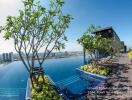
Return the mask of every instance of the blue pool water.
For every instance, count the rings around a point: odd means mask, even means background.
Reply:
[[[101,76],[90,73],[84,73],[84,72],[77,69],[76,70],[76,74],[70,77],[60,81],[56,82],[56,85],[62,89],[62,91],[66,89],[71,90],[69,91],[73,94],[79,94],[84,92],[84,90],[89,89],[98,88],[96,87],[100,85],[98,84],[102,85],[101,84],[104,80],[106,77]]]
[[[45,72],[55,83],[56,85],[62,89],[66,89],[70,90],[73,94],[77,94],[81,92],[85,89],[93,87],[93,88],[100,84],[102,80],[98,78],[93,79],[92,77],[85,75],[83,75],[87,77],[84,77],[83,76],[83,80],[77,72],[76,68],[78,68],[82,65],[84,64],[83,57],[84,56],[78,56],[74,57],[65,58],[55,59],[50,59],[45,61],[43,65]],[[4,64],[0,65],[0,100],[25,100],[25,96],[26,88],[27,84],[28,74],[24,66],[21,61],[16,61],[8,64]],[[91,84],[93,80],[95,80],[97,81],[94,81],[94,85],[91,86]],[[37,61],[36,64],[35,66],[37,66]],[[89,80],[87,80],[88,78]]]
[[[27,82],[28,74],[24,66],[21,61],[17,61],[8,64],[4,64],[0,65],[0,100],[24,100],[25,96],[25,90]],[[60,81],[68,80],[72,82],[77,82],[76,71],[74,70],[82,65],[83,65],[83,56],[79,56],[75,57],[66,58],[56,59],[50,59],[44,62],[43,66],[45,70],[45,73],[49,75],[55,83],[62,82]],[[71,86],[68,82],[68,85],[66,85],[67,83],[65,85],[70,87]],[[72,81],[70,80],[71,78],[72,80]],[[37,67],[37,62],[36,65]]]

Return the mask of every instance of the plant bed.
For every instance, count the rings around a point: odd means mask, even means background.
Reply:
[[[52,86],[47,76],[44,76],[45,81],[44,85],[42,79],[42,78],[43,77],[39,78],[39,83],[42,84],[43,84],[43,87],[41,92],[37,92],[36,89],[39,88],[35,83],[35,88],[32,88],[31,94],[32,100],[52,100],[50,99],[55,100],[62,100],[62,97],[59,95],[57,93],[53,85]]]
[[[93,73],[105,76],[108,76],[112,70],[110,67],[105,66],[101,66],[93,67],[90,65],[84,65],[80,67],[81,70],[85,70],[84,71]]]

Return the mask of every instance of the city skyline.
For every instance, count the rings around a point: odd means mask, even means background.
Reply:
[[[90,24],[99,25],[103,27],[112,26],[122,41],[124,41],[127,46],[130,47],[131,45],[132,39],[131,41],[132,33],[131,29],[132,20],[131,22],[132,14],[131,15],[130,12],[132,8],[131,6],[132,2],[131,0],[106,0],[85,0],[82,2],[81,0],[77,0],[73,2],[71,0],[67,0],[65,1],[65,5],[63,8],[63,12],[66,13],[70,13],[73,17],[74,18],[71,23],[69,29],[67,29],[65,33],[67,36],[69,41],[66,44],[66,49],[62,51],[81,51],[82,49],[82,48],[76,41],[86,30]],[[17,16],[18,14],[19,9],[22,9],[23,7],[21,0],[0,0],[0,25],[4,25],[4,24],[6,21],[6,16],[10,15],[13,16]],[[13,40],[10,40],[6,41],[3,39],[1,33],[0,36],[0,53],[5,52],[15,52],[14,46],[13,44]],[[47,6],[48,5],[46,1],[42,0],[42,4],[46,5]]]

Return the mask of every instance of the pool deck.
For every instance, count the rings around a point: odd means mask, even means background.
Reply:
[[[111,92],[107,92],[107,94],[106,95],[102,95],[96,96],[96,100],[132,100],[132,66],[130,61],[128,57],[127,58],[127,54],[122,54],[118,59],[120,60],[116,62],[120,64],[119,65],[114,67],[113,66],[113,70],[111,74],[108,78],[108,82],[111,83],[111,87],[108,87],[114,90]],[[95,96],[88,96],[89,100],[95,100]]]

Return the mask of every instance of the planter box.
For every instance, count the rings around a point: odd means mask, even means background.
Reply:
[[[28,78],[26,90],[26,95],[25,100],[32,100],[32,99],[31,96],[32,98],[31,93],[32,89],[31,82],[30,78]],[[47,75],[45,76],[47,76],[49,80],[52,85],[56,85],[51,78]]]
[[[101,75],[97,74],[85,71],[78,68],[77,67],[76,72],[81,75],[85,75],[95,78],[102,80],[104,80],[108,77]]]

